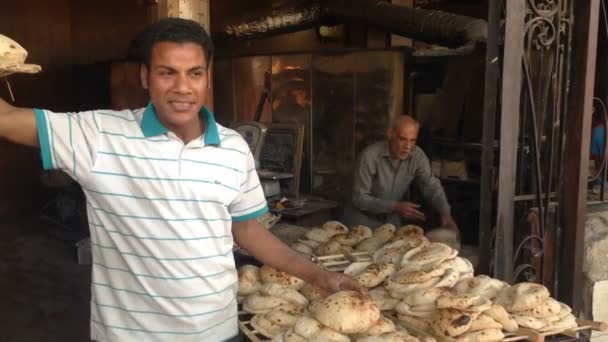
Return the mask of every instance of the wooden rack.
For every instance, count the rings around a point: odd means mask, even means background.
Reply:
[[[560,336],[560,335],[572,338],[579,338],[581,333],[595,331],[608,332],[608,322],[597,322],[585,320],[578,320],[578,327],[571,329],[548,332],[538,332],[530,329],[520,328],[516,333],[506,333],[502,342],[515,342],[519,341],[544,342],[547,338]],[[418,337],[425,337],[433,338],[438,342],[457,342],[457,339],[444,336],[439,336],[430,332],[399,322],[403,326],[407,329],[414,335]]]
[[[348,253],[332,255],[324,256],[313,256],[312,260],[318,264],[331,271],[340,272],[344,271],[346,268],[354,262],[368,262],[373,260],[369,253],[365,252],[356,252],[354,253]]]

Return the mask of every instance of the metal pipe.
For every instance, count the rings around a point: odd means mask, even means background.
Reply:
[[[363,22],[378,29],[429,43],[453,47],[485,42],[487,38],[487,22],[483,20],[436,10],[426,10],[407,7],[389,3],[385,1],[361,0],[331,0],[324,2],[328,12],[340,20]]]
[[[487,38],[487,22],[483,20],[441,11],[416,9],[376,0],[310,0],[306,1],[290,2],[274,8],[266,9],[232,20],[233,24],[225,25],[218,34],[229,38],[246,39],[263,38],[279,34],[295,32],[313,27],[317,25],[331,25],[341,22],[361,22],[378,29],[417,40],[449,47],[455,49],[427,50],[419,53],[423,56],[465,55],[475,49],[476,44],[485,42]]]
[[[321,22],[321,5],[317,2],[311,0],[306,2],[291,3],[279,7],[261,10],[233,20],[233,24],[226,25],[222,30],[220,34],[231,38],[246,39],[262,38],[287,33],[291,33],[307,29],[313,27]]]

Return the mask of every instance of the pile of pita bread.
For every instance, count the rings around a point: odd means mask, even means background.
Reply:
[[[496,299],[496,303],[503,306],[514,318],[520,326],[526,328],[542,332],[548,332],[565,330],[577,327],[576,317],[571,312],[571,308],[566,305],[550,297],[550,293],[544,286],[534,283],[519,283],[504,289],[499,293]]]
[[[243,309],[255,315],[251,322],[256,329],[275,341],[418,341],[407,330],[424,338],[420,331],[429,333],[440,339],[482,342],[500,341],[509,333],[525,328],[540,332],[559,331],[575,328],[577,323],[568,306],[551,298],[548,290],[540,284],[522,283],[511,286],[504,282],[484,275],[474,276],[473,265],[466,259],[458,256],[458,251],[447,244],[429,241],[420,227],[408,225],[397,229],[390,224],[382,225],[372,232],[368,227],[358,226],[349,229],[339,222],[331,221],[318,228],[313,229],[293,247],[308,255],[323,252],[330,254],[342,254],[344,250],[368,252],[371,256],[371,261],[352,263],[343,271],[369,290],[367,297],[353,292],[341,292],[327,297],[318,289],[294,277],[266,266],[259,268],[249,265],[239,268],[239,299],[243,304]]]
[[[383,316],[377,305],[371,298],[352,291],[341,291],[327,297],[321,290],[294,277],[268,266],[258,267],[251,265],[245,265],[238,269],[239,279],[238,297],[243,310],[254,315],[249,323],[261,334],[276,341],[319,341],[342,342],[358,341],[371,342],[378,341],[419,342],[417,338],[410,335],[406,329],[395,325],[393,321]]]
[[[298,241],[291,246],[295,250],[306,255],[315,255],[320,256],[342,254],[344,249],[349,252],[353,252],[355,246],[364,240],[371,238],[373,234],[371,228],[364,226],[356,226],[349,230],[345,225],[337,221],[329,221],[319,228],[313,228],[305,234],[305,238]]]

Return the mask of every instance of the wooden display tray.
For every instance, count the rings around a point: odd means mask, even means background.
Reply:
[[[251,325],[250,320],[254,315],[243,311],[239,311],[238,316],[238,323],[240,329],[246,337],[248,341],[255,342],[268,342],[272,340],[261,334]]]
[[[355,252],[353,253],[348,253],[332,255],[324,256],[312,256],[312,260],[318,264],[331,271],[340,272],[344,271],[346,268],[354,262],[368,262],[373,260],[370,254],[366,252]]]
[[[520,328],[516,333],[506,333],[503,342],[529,341],[532,342],[543,342],[548,338],[560,335],[567,336],[573,338],[579,338],[579,334],[582,332],[590,332],[591,330],[604,332],[608,332],[608,322],[597,322],[585,320],[577,320],[579,326],[575,328],[560,331],[544,332],[539,332],[524,328]],[[443,336],[439,336],[430,332],[411,326],[402,322],[398,322],[407,329],[414,335],[420,338],[425,337],[434,339],[438,342],[456,342],[459,340],[452,338]]]

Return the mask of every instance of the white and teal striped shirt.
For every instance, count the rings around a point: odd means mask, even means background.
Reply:
[[[100,341],[223,341],[238,334],[236,294],[238,280],[232,253],[233,241],[231,230],[232,222],[253,219],[267,212],[267,206],[248,145],[239,134],[216,123],[212,113],[203,107],[200,115],[207,122],[205,135],[185,145],[175,134],[167,130],[159,121],[153,106],[149,105],[146,109],[117,111],[101,110],[77,113],[57,113],[36,109],[37,124],[44,169],[62,169],[79,182],[86,194],[93,258],[91,312],[91,339]]]

